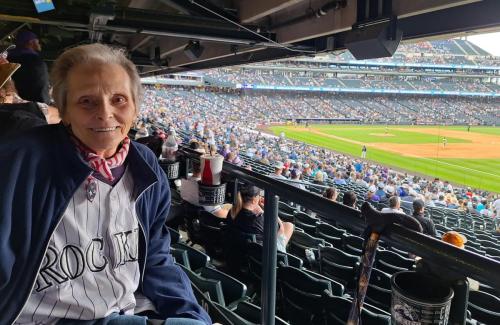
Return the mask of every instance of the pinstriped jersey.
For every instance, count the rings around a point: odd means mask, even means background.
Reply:
[[[96,179],[97,187],[96,196],[92,202],[88,200],[84,183],[78,188],[65,211],[51,238],[35,284],[31,294],[18,319],[15,324],[54,324],[60,319],[77,319],[86,320],[103,318],[114,312],[133,314],[136,303],[134,293],[138,287],[140,276],[138,257],[139,226],[135,206],[136,199],[133,194],[133,181],[128,167],[119,181],[113,186]]]

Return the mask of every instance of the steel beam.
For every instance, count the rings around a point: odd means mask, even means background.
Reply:
[[[431,12],[450,8],[464,5],[476,2],[480,2],[482,0],[424,0],[416,1],[398,0],[394,0],[393,3],[393,12],[399,19],[412,16],[419,15]]]
[[[276,35],[277,40],[281,43],[293,43],[325,36],[330,35],[351,29],[352,25],[356,23],[357,11],[357,5],[356,1],[347,1],[346,7],[339,10],[332,10],[327,12],[326,15],[319,17],[314,16],[306,20],[303,20],[295,24],[279,27],[271,31],[277,34]]]
[[[460,6],[409,17],[398,20],[398,27],[403,30],[403,39],[416,39],[447,35],[459,35],[465,32],[475,30],[500,28],[500,1],[496,0],[485,0]]]
[[[304,0],[242,0],[238,2],[239,7],[238,9],[239,19],[241,23],[249,23],[254,22],[267,16],[284,9],[294,5],[303,1]]]

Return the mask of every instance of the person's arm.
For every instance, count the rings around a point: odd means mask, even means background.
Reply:
[[[435,225],[433,221],[434,220],[428,219],[429,230],[431,235],[434,237],[437,237],[437,233],[435,227]]]
[[[207,324],[212,324],[210,318],[197,302],[192,290],[189,278],[180,268],[173,263],[173,259],[170,253],[170,234],[164,227],[165,222],[170,206],[170,193],[167,180],[165,174],[156,166],[157,174],[159,177],[159,181],[148,194],[151,201],[158,201],[158,204],[153,204],[155,207],[155,216],[151,220],[149,227],[149,238],[143,284],[143,294],[151,300],[155,306],[160,316],[164,319],[174,317],[196,319],[204,322]]]

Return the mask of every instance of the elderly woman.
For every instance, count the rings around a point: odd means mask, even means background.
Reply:
[[[0,257],[0,308],[4,323],[34,324],[73,323],[77,320],[98,320],[104,324],[113,318],[113,324],[146,324],[145,317],[134,316],[134,311],[150,306],[166,324],[177,322],[177,318],[191,319],[186,324],[211,323],[209,317],[197,303],[186,275],[175,265],[169,252],[170,236],[163,228],[170,206],[170,195],[168,183],[153,153],[144,146],[130,141],[127,135],[139,108],[141,97],[140,79],[134,66],[121,51],[99,44],[78,46],[66,51],[55,61],[52,71],[53,94],[62,119],[60,124],[35,128],[9,142],[0,143]]]

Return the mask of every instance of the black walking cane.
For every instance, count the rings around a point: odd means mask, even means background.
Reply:
[[[362,215],[365,219],[367,227],[364,233],[365,242],[363,252],[360,269],[358,283],[357,287],[355,291],[351,308],[347,322],[348,325],[355,325],[360,324],[360,316],[366,294],[380,236],[386,228],[394,223],[400,224],[410,229],[421,232],[423,230],[417,220],[402,213],[382,213],[373,208],[369,203],[365,202],[361,208]]]

